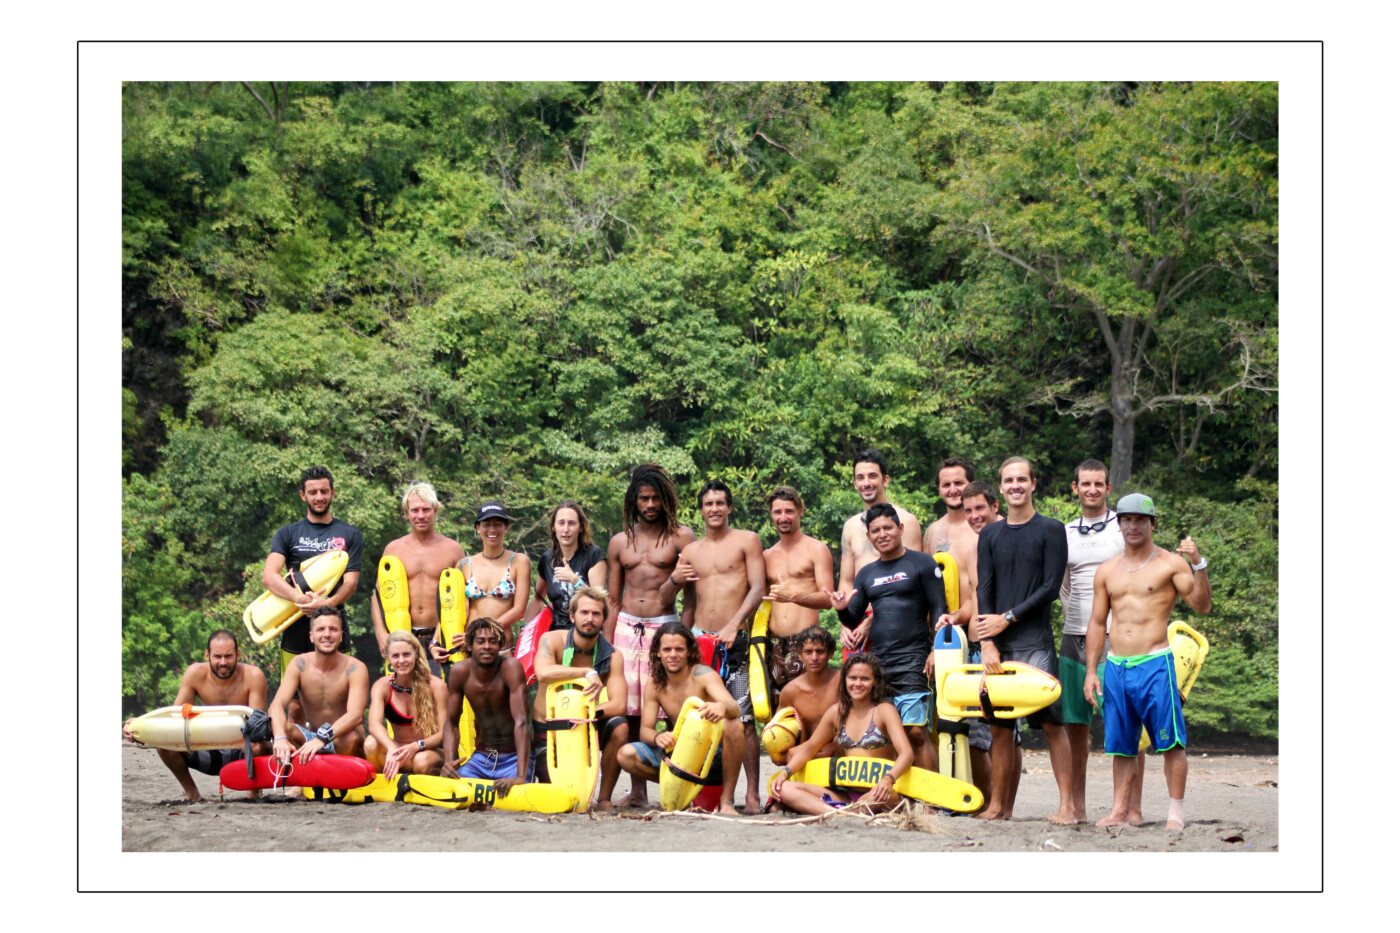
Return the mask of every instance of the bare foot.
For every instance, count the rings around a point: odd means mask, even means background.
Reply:
[[[1168,831],[1179,832],[1184,830],[1184,826],[1181,822],[1173,820],[1168,820],[1166,823],[1166,828]]]
[[[1072,810],[1067,810],[1062,808],[1048,817],[1048,822],[1057,825],[1072,825],[1079,822],[1079,818],[1075,816]]]
[[[1138,827],[1144,825],[1145,821],[1140,810],[1130,810],[1127,816],[1126,822],[1131,826]]]
[[[597,811],[611,811],[615,809],[615,805],[609,800],[601,800],[595,803],[594,808]]]
[[[745,805],[745,813],[752,814],[762,812],[763,808],[762,801],[756,796],[746,796]]]
[[[1131,823],[1127,816],[1114,811],[1094,824],[1098,827],[1105,827],[1127,825],[1141,825],[1140,823],[1136,824]]]
[[[1077,807],[1073,810],[1074,814],[1075,822],[1087,822],[1087,813],[1085,808],[1081,807]]]
[[[202,798],[197,789],[186,792],[186,801],[192,803],[197,803],[202,801]]]
[[[632,790],[617,806],[624,808],[637,807],[644,808],[648,806],[648,801],[644,790],[639,793],[637,790]]]
[[[1008,819],[1008,815],[1003,814],[1000,810],[987,809],[973,816],[974,819],[984,820],[999,821]]]
[[[718,812],[723,815],[739,816],[740,814],[735,808],[732,803],[722,803]]]

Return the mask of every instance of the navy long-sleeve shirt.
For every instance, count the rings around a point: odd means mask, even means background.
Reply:
[[[1017,619],[993,639],[998,651],[1054,648],[1049,607],[1058,596],[1068,559],[1068,550],[1063,524],[1037,513],[1027,522],[1017,525],[1004,521],[985,526],[979,536],[977,565],[978,581],[977,594],[979,610],[984,613],[1012,611]]]

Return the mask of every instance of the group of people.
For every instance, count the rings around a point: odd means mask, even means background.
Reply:
[[[774,755],[773,800],[790,810],[819,813],[857,801],[884,808],[899,800],[893,785],[910,766],[936,771],[933,632],[947,624],[965,627],[974,662],[993,675],[1015,660],[1060,677],[1062,698],[1027,719],[1045,734],[1060,799],[1051,823],[1082,822],[1091,715],[1103,708],[1106,752],[1114,757],[1114,801],[1100,825],[1141,824],[1142,763],[1137,741],[1144,724],[1164,758],[1169,792],[1168,828],[1184,825],[1185,731],[1166,629],[1178,596],[1200,614],[1211,609],[1206,564],[1188,535],[1174,553],[1152,544],[1156,507],[1146,495],[1124,495],[1112,510],[1107,467],[1093,459],[1078,465],[1072,486],[1082,514],[1065,525],[1035,511],[1035,468],[1023,457],[1008,458],[998,469],[997,486],[975,481],[973,463],[957,456],[941,462],[936,476],[946,513],[923,532],[916,517],[887,498],[890,471],[879,450],[856,454],[852,479],[864,506],[842,528],[839,568],[826,544],[802,531],[804,504],[798,489],[778,485],[766,499],[779,540],[766,550],[755,532],[731,527],[732,493],[719,479],[704,483],[697,497],[702,534],[681,524],[675,482],[655,463],[633,468],[624,499],[624,527],[603,549],[594,543],[583,507],[564,501],[549,515],[550,548],[539,557],[532,589],[527,558],[504,544],[512,518],[501,503],[486,502],[475,513],[482,549],[471,555],[435,527],[441,504],[431,484],[415,482],[401,496],[409,531],[383,549],[405,565],[412,630],[389,632],[378,598],[371,598],[371,618],[388,673],[372,681],[367,665],[350,655],[343,608],[358,587],[364,543],[358,530],[331,515],[334,482],[324,466],[304,471],[299,489],[307,517],[277,530],[262,578],[267,589],[294,602],[304,615],[281,635],[282,680],[270,705],[273,755],[284,760],[331,752],[366,757],[389,778],[403,771],[489,779],[501,794],[523,781],[548,780],[546,686],[581,677],[596,708],[602,771],[597,808],[609,808],[622,771],[631,775],[631,790],[617,805],[644,806],[674,741],[673,725],[687,697],[700,698],[699,716],[722,725],[721,748],[699,783],[721,786],[720,811],[733,813],[740,767],[746,772],[745,811],[760,811],[759,741],[750,689],[749,629],[757,609],[769,600],[766,652],[774,708],[793,708],[794,747]],[[1022,768],[1017,720],[971,721],[972,776],[988,802],[977,818],[1010,819]],[[267,683],[254,666],[238,663],[237,637],[223,629],[210,637],[204,663],[188,668],[175,701],[263,706]],[[834,756],[876,757],[895,763],[872,788],[824,788],[790,779],[808,760]],[[335,588],[323,595],[301,593],[286,575],[331,547],[347,550],[349,564]],[[443,570],[460,568],[470,609],[465,633],[440,644],[438,585]],[[512,650],[533,594],[553,615],[532,656],[538,692],[530,703],[526,671]],[[199,796],[188,769],[214,773],[242,750],[210,754],[160,753],[192,800]],[[949,611],[938,553],[949,552],[957,569],[958,607]],[[833,668],[839,644],[818,622],[828,607],[840,618],[842,664]],[[1066,622],[1057,652],[1052,636],[1050,605],[1059,598]],[[471,748],[459,747],[468,705],[476,738]]]

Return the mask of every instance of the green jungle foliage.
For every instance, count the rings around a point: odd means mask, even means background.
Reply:
[[[517,517],[507,545],[536,555],[547,545],[546,510],[565,497],[583,502],[601,542],[619,530],[628,467],[656,460],[677,478],[686,523],[699,527],[694,495],[706,478],[721,477],[735,489],[734,524],[775,540],[763,499],[776,483],[794,484],[808,501],[803,529],[838,548],[841,523],[857,509],[850,455],[869,445],[885,450],[892,467],[891,497],[927,523],[939,515],[936,464],[949,454],[971,457],[984,479],[1011,453],[1036,462],[1044,510],[1072,518],[1071,471],[1086,456],[1110,462],[1117,490],[1153,492],[1164,511],[1160,544],[1191,532],[1211,562],[1216,612],[1193,622],[1216,646],[1191,704],[1193,726],[1277,736],[1277,88],[1274,84],[642,83],[418,84],[209,82],[123,85],[123,709],[135,713],[164,703],[214,627],[238,628],[276,527],[305,514],[294,487],[302,467],[323,462],[336,475],[336,513],[365,532],[366,570],[351,608],[353,630],[366,630],[375,555],[405,528],[396,504],[405,483],[428,479],[446,502],[438,528],[477,551],[470,515],[483,499],[500,498]],[[254,653],[270,670],[275,650]]]

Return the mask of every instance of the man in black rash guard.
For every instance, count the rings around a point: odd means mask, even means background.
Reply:
[[[898,513],[890,503],[876,503],[863,516],[869,539],[879,557],[857,571],[852,592],[827,592],[844,628],[855,629],[862,621],[868,606],[873,608],[868,648],[880,661],[914,752],[914,766],[933,771],[937,768],[936,750],[928,731],[932,696],[929,685],[933,664],[930,621],[944,612],[944,589],[941,570],[930,555],[904,546]]]
[[[1026,458],[1012,457],[1003,462],[999,471],[1000,488],[1008,507],[1005,521],[983,526],[977,544],[977,602],[979,613],[975,627],[987,673],[1000,673],[1002,661],[1019,661],[1056,676],[1058,667],[1050,618],[1050,604],[1057,598],[1069,556],[1063,524],[1036,513],[1031,497],[1036,485],[1033,468]],[[1021,754],[1013,739],[1018,720],[984,719],[992,728],[992,792],[986,808],[976,818],[1000,820],[1011,818],[1021,770]],[[1048,818],[1054,824],[1076,823],[1072,801],[1070,748],[1060,713],[1059,699],[1049,706],[1027,717],[1028,724],[1044,731],[1060,796],[1059,810]]]

